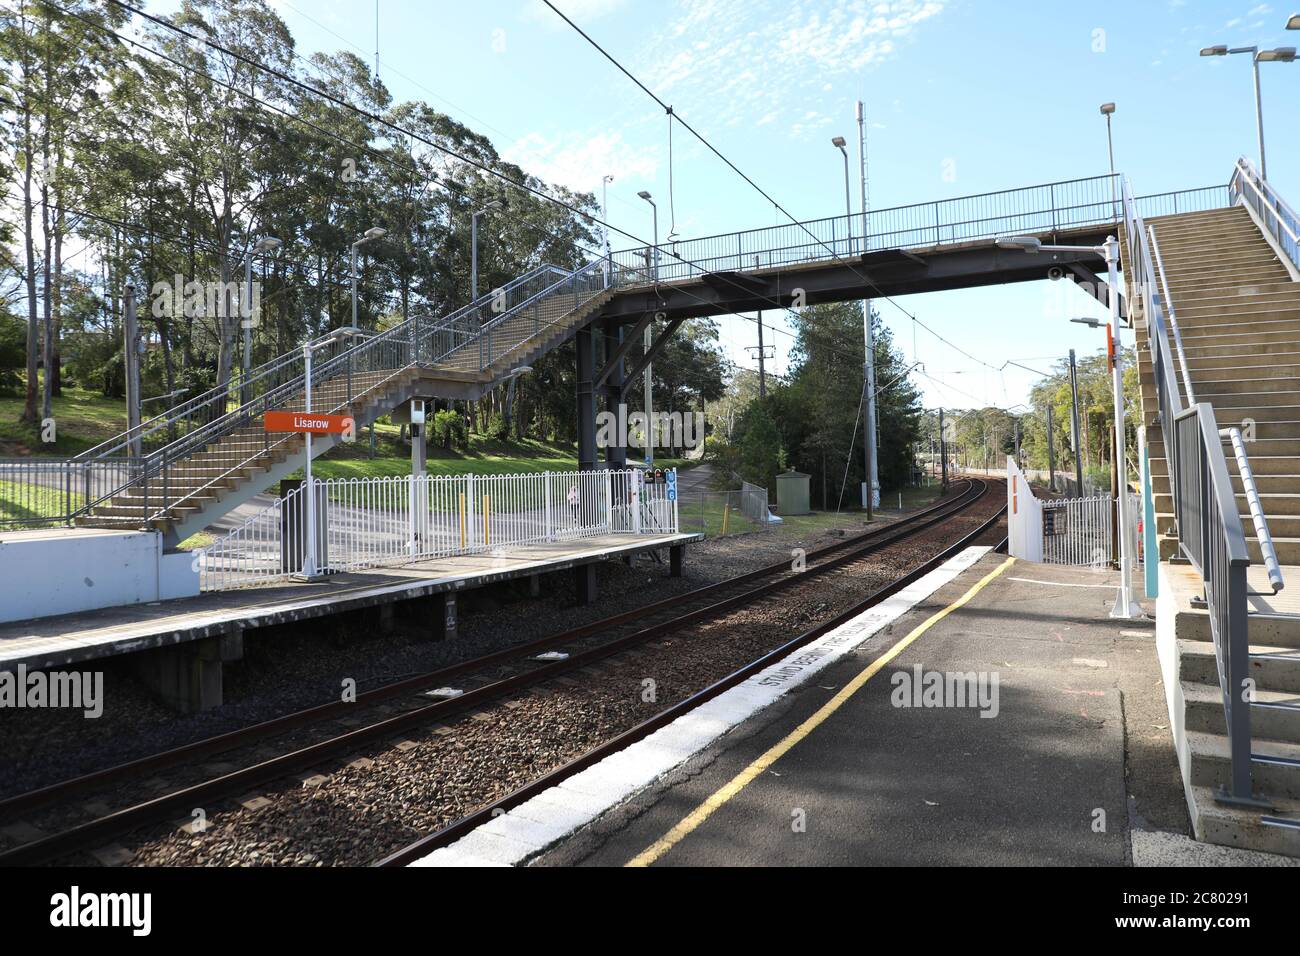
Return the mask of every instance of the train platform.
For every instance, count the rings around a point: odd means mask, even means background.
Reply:
[[[256,629],[311,620],[366,608],[378,608],[380,615],[397,603],[429,598],[428,618],[431,640],[454,636],[456,624],[456,594],[500,582],[572,570],[577,600],[582,604],[597,599],[595,569],[599,563],[664,550],[669,554],[668,572],[679,574],[685,546],[704,537],[699,534],[680,533],[659,535],[604,535],[518,547],[507,551],[433,559],[400,566],[331,574],[309,582],[290,582],[205,593],[191,597],[129,605],[0,624],[0,671],[84,667],[97,660],[145,651],[177,651],[193,645],[201,662],[215,664],[241,656],[243,633]],[[219,702],[219,679],[209,677],[206,691],[167,688],[162,696],[186,709],[205,709]],[[189,671],[196,665],[194,660],[180,659],[175,667]],[[179,693],[200,700],[171,700]]]
[[[467,864],[725,866],[852,865],[1133,865],[1294,864],[1293,860],[1193,842],[1161,683],[1153,620],[1121,621],[1109,619],[1119,573],[1028,563],[973,547],[884,603],[645,739],[537,796],[421,861],[424,866]]]

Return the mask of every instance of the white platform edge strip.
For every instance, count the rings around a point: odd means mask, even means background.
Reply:
[[[506,866],[519,864],[594,820],[636,792],[642,790],[735,727],[850,652],[965,571],[992,549],[971,546],[896,594],[657,731],[479,827],[461,839],[410,864],[414,866]]]

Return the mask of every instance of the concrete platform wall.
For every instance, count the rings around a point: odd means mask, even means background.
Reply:
[[[154,532],[87,529],[62,529],[47,531],[0,534],[0,581],[5,582],[0,604],[0,623],[198,595],[199,578],[190,553],[163,554],[162,534]]]

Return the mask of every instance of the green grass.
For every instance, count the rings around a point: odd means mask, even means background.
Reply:
[[[679,511],[679,522],[683,531],[693,532],[703,530],[706,535],[717,536],[724,534],[724,516],[726,534],[747,533],[760,530],[758,525],[750,521],[739,511],[736,496],[732,496],[731,507],[726,506],[721,493],[711,493],[702,501],[697,497],[683,499]],[[782,516],[782,523],[771,527],[798,533],[813,533],[837,528],[852,529],[868,527],[864,511],[855,509],[842,511],[838,515],[833,511],[814,511],[809,514]],[[926,488],[903,488],[903,512],[898,511],[898,491],[882,495],[882,507],[875,512],[879,518],[893,517],[930,505],[938,498],[940,490],[938,486]]]
[[[40,425],[25,425],[20,422],[24,401],[21,393],[0,395],[0,456],[9,457],[42,456],[65,457],[74,455],[124,431],[127,427],[125,404],[122,400],[105,398],[99,392],[80,388],[64,388],[62,396],[53,398],[52,407],[56,441],[48,444],[42,441]]]
[[[71,501],[61,488],[4,480],[0,480],[0,525],[19,519],[27,526],[45,519],[58,519],[66,516],[70,504],[73,509],[81,507],[84,501],[83,496],[74,492],[71,496]]]

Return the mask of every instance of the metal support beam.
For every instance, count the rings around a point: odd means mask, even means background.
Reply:
[[[646,365],[650,363],[666,342],[686,320],[686,316],[671,319],[660,334],[652,343],[650,348],[636,363],[631,369],[626,372],[626,379],[635,380],[643,371]]]
[[[1087,267],[1079,263],[1070,263],[1067,267],[1073,281],[1102,305],[1108,308],[1110,304],[1109,299],[1110,289],[1106,280],[1099,275],[1095,274]],[[1126,302],[1122,294],[1119,294],[1119,315],[1127,321],[1127,313]]]
[[[595,420],[596,415],[594,382],[595,368],[595,332],[590,324],[577,332],[576,338],[577,358],[577,375],[576,390],[579,470],[594,470],[597,465],[596,433]]]
[[[596,384],[597,390],[608,378],[609,386],[606,390],[606,409],[619,419],[618,406],[625,403],[624,389],[625,383],[623,356],[631,342],[635,340],[639,333],[635,331],[625,338],[623,328],[615,322],[607,322],[603,325],[602,336],[604,359],[604,367]],[[605,447],[605,459],[607,467],[614,469],[625,469],[627,460],[627,447],[615,441]]]
[[[607,346],[603,367],[594,382],[595,389],[600,389],[615,371],[616,365],[619,379],[618,385],[621,390],[623,381],[630,377],[623,374],[623,362],[634,343],[640,340],[645,329],[653,319],[655,313],[647,311],[634,327],[625,333],[620,333],[619,345],[611,354]],[[608,337],[611,329],[622,328],[616,323],[605,321],[604,326]]]

